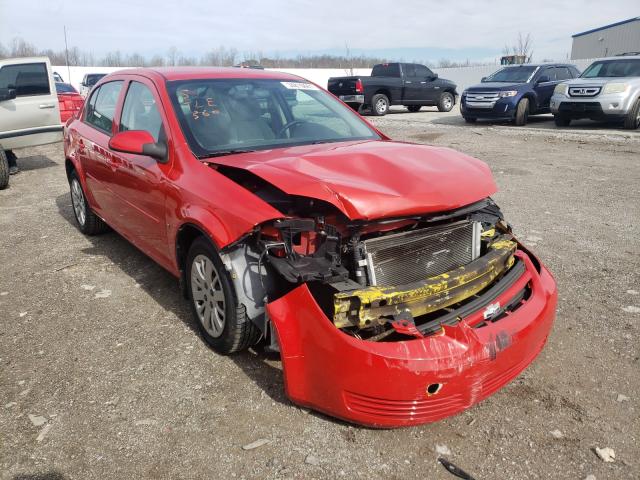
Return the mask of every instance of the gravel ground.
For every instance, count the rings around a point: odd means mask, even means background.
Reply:
[[[485,124],[465,126],[457,115],[426,111],[371,120],[392,138],[453,147],[489,162],[501,190],[495,197],[517,233],[545,261],[557,278],[560,294],[557,322],[544,352],[518,379],[483,403],[456,417],[420,427],[381,431],[357,427],[295,407],[284,396],[280,362],[258,350],[229,357],[216,356],[199,337],[174,279],[115,233],[87,239],[74,227],[60,144],[18,151],[23,170],[0,195],[0,479],[209,478],[407,478],[454,479],[436,460],[438,450],[477,479],[569,478],[640,479],[640,355],[638,340],[640,325],[640,133],[583,124],[559,132],[547,118],[525,128]],[[615,462],[604,462],[595,454],[595,447],[615,450]],[[248,450],[241,448],[259,440],[263,444]]]

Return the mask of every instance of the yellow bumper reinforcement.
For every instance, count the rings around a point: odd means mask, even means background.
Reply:
[[[393,320],[393,316],[408,310],[415,317],[429,313],[457,303],[481,291],[513,265],[516,243],[509,235],[502,235],[490,244],[487,253],[470,263],[451,271],[417,282],[400,286],[384,287],[373,286],[351,291],[336,293],[334,297],[334,323],[338,328],[355,327],[364,328]]]

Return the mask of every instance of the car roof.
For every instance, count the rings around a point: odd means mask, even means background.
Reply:
[[[619,61],[623,61],[636,59],[640,59],[640,55],[617,55],[619,56],[606,57],[595,59],[592,63],[596,62],[597,61],[611,61],[615,60]]]
[[[301,77],[291,74],[281,72],[248,68],[224,67],[152,67],[148,68],[132,68],[120,70],[112,73],[115,75],[139,75],[158,80],[163,79],[169,81],[180,80],[203,79],[239,78],[256,79],[295,80],[300,81]]]
[[[570,66],[575,67],[575,65],[568,63],[535,63],[537,64],[530,63],[526,63],[528,64],[509,65],[505,65],[502,67],[515,67],[513,68],[522,67],[550,67],[561,66],[566,67]]]

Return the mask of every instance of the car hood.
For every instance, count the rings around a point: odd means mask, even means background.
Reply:
[[[520,88],[525,85],[528,85],[525,83],[515,83],[493,82],[485,82],[468,87],[468,91],[495,91],[512,90]]]
[[[591,78],[579,78],[573,79],[563,82],[571,86],[602,86],[608,83],[629,83],[634,80],[638,83],[639,78],[621,77],[595,77]]]
[[[488,166],[479,160],[447,148],[388,141],[364,141],[291,147],[282,149],[260,151],[210,159],[210,163],[244,169],[258,176],[288,194],[315,198],[332,204],[352,220],[364,220],[448,211],[476,202],[493,194],[497,189]]]

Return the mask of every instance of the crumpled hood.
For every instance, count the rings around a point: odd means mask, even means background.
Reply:
[[[447,211],[470,204],[492,195],[497,189],[488,166],[481,161],[447,148],[388,141],[366,141],[291,147],[283,149],[260,151],[210,159],[214,163],[247,170],[289,194],[314,198],[331,203],[352,220],[364,220]]]

